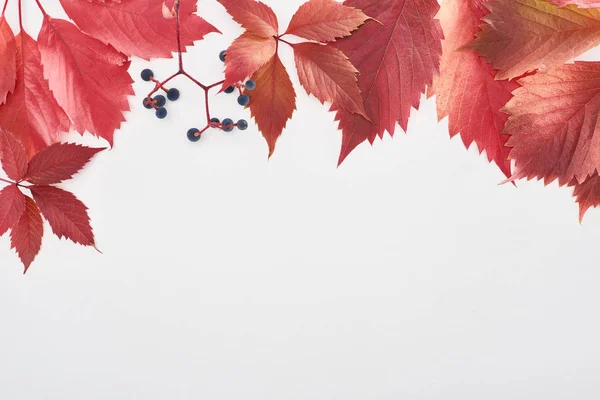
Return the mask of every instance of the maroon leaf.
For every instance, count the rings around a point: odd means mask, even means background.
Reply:
[[[582,222],[587,211],[591,208],[600,206],[600,177],[597,172],[586,179],[583,183],[580,184],[574,179],[571,186],[575,186],[574,195],[579,206],[580,210],[579,216],[580,222]]]
[[[0,162],[2,163],[2,167],[8,177],[17,182],[21,180],[27,173],[27,157],[23,146],[13,135],[9,133],[0,125]]]
[[[29,158],[45,147],[58,141],[59,132],[68,132],[70,126],[70,122],[66,114],[57,103],[44,76],[38,44],[35,40],[22,31],[16,38],[17,51],[16,55],[17,63],[17,80],[14,93],[9,96],[5,105],[0,106],[0,124],[18,138],[23,145]]]
[[[30,162],[28,172],[25,180],[37,185],[46,185],[55,184],[70,179],[90,161],[93,156],[104,149],[102,148],[91,148],[75,144],[67,143],[58,143],[50,146],[35,155]]]
[[[50,225],[54,234],[60,238],[64,237],[76,243],[88,246],[94,246],[94,238],[86,206],[71,193],[55,187],[49,186],[35,186],[30,188],[34,198],[43,215]]]
[[[25,195],[26,206],[17,224],[12,228],[11,235],[11,248],[15,249],[25,267],[26,272],[40,250],[43,234],[43,221],[39,209],[33,200]]]
[[[177,48],[175,19],[168,19],[164,17],[162,12],[163,4],[171,10],[174,0],[128,0],[120,2],[108,1],[91,3],[79,0],[61,0],[64,10],[75,23],[83,30],[96,38],[112,45],[119,51],[129,56],[136,56],[146,59],[157,57],[171,57]],[[180,12],[182,32],[181,38],[183,46],[192,45],[194,41],[202,39],[206,35],[212,32],[219,33],[217,29],[196,14],[196,1],[181,0]]]
[[[8,230],[13,228],[16,223],[18,222],[24,211],[26,206],[26,196],[14,184],[5,187],[0,192],[0,236],[4,235]]]
[[[4,16],[0,16],[0,97],[0,104],[5,103],[7,94],[15,89],[16,76],[16,48],[14,35]]]

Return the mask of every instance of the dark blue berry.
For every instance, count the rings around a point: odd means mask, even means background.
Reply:
[[[150,109],[154,108],[153,104],[151,100],[149,101],[147,97],[143,99],[143,104],[146,109]]]
[[[228,132],[234,131],[233,130],[235,126],[234,125],[233,119],[227,118],[222,121],[223,125],[223,131]]]
[[[141,78],[145,81],[151,81],[154,76],[154,74],[152,70],[148,69],[144,69],[141,73]]]
[[[256,88],[256,84],[255,81],[251,80],[248,80],[245,84],[246,89],[251,91],[255,89]]]
[[[198,129],[194,128],[188,130],[187,135],[188,139],[192,142],[196,142],[200,140],[201,136]]]
[[[247,129],[248,127],[248,122],[246,120],[242,119],[237,122],[237,128],[242,131]]]
[[[223,91],[228,94],[233,93],[233,91],[236,89],[232,86],[230,86]]]
[[[221,121],[217,118],[211,118],[210,123],[213,124],[219,124],[220,122]],[[215,126],[211,126],[214,128],[215,128]]]
[[[179,99],[180,95],[180,94],[179,90],[175,88],[172,88],[168,90],[167,94],[167,98],[171,101],[175,101]]]
[[[242,95],[238,97],[238,103],[242,106],[246,106],[250,103],[250,99],[248,95]]]
[[[155,103],[157,107],[164,107],[166,104],[166,98],[162,95],[158,95],[153,98],[153,100],[157,103]]]
[[[219,59],[223,62],[225,62],[226,58],[226,54],[227,54],[226,50],[222,50],[224,51],[221,51],[219,55]]]
[[[166,108],[162,107],[161,107],[156,110],[156,117],[160,119],[162,119],[166,118],[167,114],[167,112]]]

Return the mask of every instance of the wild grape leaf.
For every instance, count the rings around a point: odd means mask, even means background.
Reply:
[[[585,215],[590,208],[599,207],[600,205],[600,176],[597,172],[580,184],[575,183],[574,195],[578,204],[580,209],[579,218],[580,222],[582,222]]]
[[[4,235],[9,229],[12,229],[22,216],[26,206],[26,197],[18,188],[15,184],[12,184],[3,188],[0,192],[0,236]]]
[[[250,76],[266,63],[275,55],[277,43],[274,38],[266,38],[254,35],[252,33],[246,32],[236,39],[228,49],[227,52],[225,66],[225,81],[223,85],[223,90],[236,83],[241,82]]]
[[[570,5],[574,5],[580,8],[600,8],[600,1],[596,0],[549,0],[549,2],[555,4],[560,7],[565,7]]]
[[[253,0],[218,0],[226,9],[236,22],[240,24],[245,29],[255,35],[267,38],[271,38],[278,35],[278,21],[277,17],[271,8],[262,2]]]
[[[175,19],[165,19],[162,12],[163,4],[171,8],[175,0],[125,0],[121,2],[110,1],[102,2],[92,2],[81,0],[60,0],[67,15],[85,32],[106,43],[111,44],[114,48],[128,56],[136,56],[146,59],[157,57],[171,57],[177,48]],[[197,15],[196,1],[185,1],[180,2],[181,36],[183,46],[191,46],[195,40],[200,40],[206,35],[213,32],[219,32],[216,28]]]
[[[20,181],[27,174],[28,166],[27,157],[24,149],[22,145],[13,135],[9,133],[0,125],[0,162],[4,171],[9,178],[16,182]]]
[[[357,84],[357,70],[343,53],[335,48],[315,43],[301,43],[293,45],[296,65],[300,82],[307,92],[315,96],[323,103],[330,102],[353,113],[360,114],[368,118],[365,111],[360,91]]]
[[[72,178],[78,172],[91,160],[93,156],[104,149],[100,148],[91,148],[75,144],[67,143],[56,143],[44,149],[35,155],[29,163],[28,171],[25,180],[37,185],[47,185],[56,184]]]
[[[485,0],[444,0],[438,15],[445,35],[442,45],[443,51],[439,76],[434,79],[433,91],[435,91],[439,120],[449,116],[449,129],[451,138],[460,133],[463,142],[468,149],[474,141],[482,153],[485,149],[489,161],[494,161],[508,178],[511,174],[511,162],[507,159],[510,149],[505,146],[509,136],[500,134],[509,116],[501,110],[512,96],[511,92],[520,86],[514,82],[495,79],[496,74],[485,60],[472,50],[458,50],[470,43],[480,29],[481,18],[489,12],[484,5]]]
[[[492,12],[483,19],[487,24],[483,26],[483,31],[477,34],[477,38],[468,47],[474,49],[488,60],[498,72],[497,79],[512,79],[539,69],[546,71],[556,66],[561,65],[600,43],[600,10],[584,10],[573,7],[560,8],[543,0],[489,0],[484,4]]]
[[[364,107],[372,123],[357,115],[335,106],[331,110],[337,110],[336,118],[340,123],[343,135],[341,152],[339,162],[341,163],[355,147],[366,140],[373,142],[378,135],[382,137],[385,131],[394,134],[396,123],[400,123],[401,128],[406,131],[411,107],[419,108],[421,97],[427,86],[432,84],[434,75],[438,73],[440,64],[442,31],[439,22],[434,18],[439,8],[437,0],[348,0],[343,4],[360,9],[374,20],[367,22],[351,36],[337,41],[333,45],[347,55],[352,63],[360,72],[358,80],[364,103]]]
[[[24,146],[29,158],[42,149],[58,140],[59,132],[65,132],[69,130],[70,122],[67,116],[57,103],[44,77],[40,54],[37,42],[25,32],[21,32],[16,39],[17,78],[14,93],[9,96],[6,103],[0,107],[0,125],[4,127],[17,137]]]
[[[16,48],[14,35],[3,14],[0,18],[0,60],[2,60],[0,63],[0,105],[6,101],[6,97],[8,93],[13,91],[15,87],[16,77]]]
[[[296,108],[296,96],[293,85],[287,72],[278,55],[275,55],[272,59],[257,71],[252,78],[256,83],[257,86],[255,90],[245,92],[251,99],[249,107],[252,115],[269,146],[269,157],[273,154],[277,141]]]
[[[54,234],[60,238],[64,237],[78,244],[86,246],[94,246],[94,238],[86,206],[71,193],[55,187],[49,186],[32,186],[31,191],[34,199],[44,217],[49,223]]]
[[[17,253],[24,265],[26,272],[40,250],[43,234],[43,223],[39,208],[31,198],[25,196],[26,205],[23,213],[18,221],[11,230],[11,248],[15,249]]]
[[[505,127],[505,133],[511,135],[507,145],[513,147],[509,157],[516,161],[516,168],[511,180],[536,178],[544,180],[546,184],[558,179],[560,185],[566,185],[574,179],[581,184],[600,169],[600,62],[579,62],[559,67],[545,74],[538,74],[524,78],[518,82],[523,86],[514,92],[514,96],[505,107],[510,116]]]
[[[70,118],[75,128],[82,134],[86,131],[104,138],[112,145],[114,132],[124,120],[123,112],[129,110],[127,95],[133,95],[132,80],[127,71],[130,63],[125,56],[109,46],[92,37],[82,33],[76,26],[67,21],[45,17],[38,39],[44,70],[44,74],[58,103]]]
[[[321,42],[329,42],[334,41],[338,38],[349,36],[355,30],[365,22],[368,18],[361,10],[347,6],[334,0],[310,0],[299,7],[298,11],[293,16],[285,34],[292,34],[306,39]]]

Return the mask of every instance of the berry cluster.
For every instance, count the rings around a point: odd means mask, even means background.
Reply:
[[[208,91],[223,84],[223,81],[208,86],[204,85],[195,79],[181,68],[179,72],[162,82],[155,79],[153,71],[149,69],[144,69],[141,73],[141,78],[145,81],[155,83],[155,89],[146,96],[143,101],[144,107],[148,109],[154,109],[156,116],[160,119],[166,118],[167,114],[166,104],[167,100],[174,101],[178,100],[180,96],[179,90],[174,88],[167,89],[164,85],[174,78],[179,75],[183,75],[202,88],[205,92],[207,123],[205,129],[192,128],[188,130],[187,135],[188,139],[193,142],[199,141],[203,133],[210,128],[220,129],[225,132],[231,132],[236,127],[242,131],[248,129],[248,122],[242,118],[236,123],[230,118],[226,118],[221,121],[217,118],[212,118],[210,114],[210,109],[208,103]],[[237,89],[239,93],[237,100],[238,104],[243,107],[249,106],[250,98],[247,94],[243,94],[243,88],[250,91],[256,89],[256,82],[249,80],[244,83],[240,83],[230,86],[223,91],[224,93],[231,94]],[[225,62],[227,53],[225,49],[219,53],[220,60]],[[163,90],[166,94],[166,98],[162,95],[153,95],[160,90]]]
[[[160,88],[166,93],[167,97],[166,99],[163,95],[157,95],[154,97],[149,96],[143,99],[143,103],[144,107],[148,109],[154,109],[156,114],[157,118],[162,119],[166,118],[168,113],[165,107],[167,100],[174,101],[178,100],[180,96],[179,90],[175,88],[167,89],[161,85]],[[151,81],[157,83],[154,78],[154,74],[152,70],[148,69],[144,69],[141,73],[141,78],[145,81],[149,82]]]

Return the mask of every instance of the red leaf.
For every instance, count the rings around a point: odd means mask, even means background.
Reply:
[[[26,205],[24,211],[16,225],[12,228],[11,235],[11,248],[15,249],[25,267],[25,273],[39,252],[41,245],[43,234],[43,223],[39,208],[31,198],[25,196]]]
[[[15,38],[13,33],[4,16],[0,16],[0,60],[2,60],[0,63],[0,104],[5,103],[7,94],[15,89],[16,74],[16,53]]]
[[[146,59],[157,57],[172,57],[172,52],[177,51],[176,30],[176,24],[175,19],[165,19],[162,12],[164,0],[128,0],[121,2],[89,2],[78,0],[61,0],[64,9],[71,19],[84,31],[98,39],[113,46],[119,51],[129,56],[136,56]],[[218,30],[196,14],[196,1],[186,1],[181,1],[180,10],[182,33],[181,37],[183,46],[191,46],[194,41],[202,39],[205,35]]]
[[[30,161],[26,180],[36,185],[47,185],[56,184],[66,180],[70,179],[88,163],[94,155],[103,150],[102,148],[91,148],[75,144],[67,143],[58,143],[48,147],[37,154]]]
[[[64,237],[76,243],[86,246],[94,246],[94,238],[86,206],[71,193],[55,187],[49,186],[33,186],[31,190],[33,197],[40,209],[43,215],[49,223],[55,235],[60,238]]]
[[[489,0],[484,4],[491,12],[484,19],[483,31],[477,34],[477,38],[468,47],[474,49],[498,70],[497,79],[513,79],[538,69],[545,71],[561,65],[582,53],[600,44],[600,10],[582,10],[572,7],[562,9],[550,4],[545,0]]]
[[[232,16],[234,20],[244,27],[249,32],[257,36],[261,36],[266,38],[270,38],[278,35],[278,21],[276,15],[270,7],[259,1],[249,0],[217,0],[226,8],[228,13]]]
[[[580,184],[575,184],[575,188],[574,195],[580,208],[579,218],[581,223],[587,211],[591,208],[600,206],[600,176],[596,173]]]
[[[38,39],[39,46],[44,66],[44,74],[58,102],[70,117],[75,128],[82,134],[86,131],[104,138],[112,145],[114,132],[124,120],[123,111],[129,111],[127,96],[133,94],[132,81],[127,71],[130,63],[124,55],[96,39],[84,34],[74,25],[66,21],[45,17]]]
[[[575,5],[580,8],[600,8],[600,1],[596,0],[549,0],[549,2],[557,5],[560,7],[565,7],[569,5]]]
[[[252,115],[269,146],[269,157],[273,154],[277,141],[291,116],[296,108],[296,96],[293,85],[287,72],[278,55],[275,55],[272,59],[254,74],[252,78],[256,83],[256,88],[252,91],[245,91],[251,98],[249,107]]]
[[[22,31],[16,38],[17,51],[16,56],[18,68],[16,86],[13,94],[9,96],[5,105],[0,106],[0,124],[13,133],[22,143],[29,157],[58,140],[59,132],[69,131],[70,122],[67,116],[57,103],[44,78],[40,55],[37,42]]]
[[[357,71],[345,55],[339,49],[315,43],[300,43],[293,46],[300,84],[305,88],[308,94],[312,94],[322,102],[330,102],[350,112],[360,114],[368,118],[365,111],[360,91],[357,82]]]
[[[27,157],[24,149],[22,145],[13,135],[9,133],[0,125],[0,160],[3,169],[9,178],[16,182],[20,181],[27,173]]]
[[[292,34],[309,40],[313,40],[319,42],[327,42],[334,41],[338,38],[349,36],[355,30],[365,22],[368,18],[361,10],[344,5],[334,0],[311,0],[301,5],[293,17],[285,34]]]
[[[510,115],[504,132],[511,135],[507,145],[513,148],[509,156],[516,161],[516,169],[511,181],[524,178],[531,179],[535,178],[544,179],[546,184],[558,179],[560,185],[569,184],[574,178],[581,183],[600,169],[600,62],[579,62],[557,68],[546,74],[538,74],[521,79],[519,83],[524,86],[514,91],[514,98],[509,101],[505,109]]]
[[[490,65],[473,50],[457,50],[470,43],[480,29],[481,18],[489,12],[483,4],[485,0],[445,0],[438,15],[446,37],[442,43],[443,51],[440,76],[434,79],[434,90],[437,97],[437,105],[439,120],[449,116],[449,130],[452,138],[459,133],[467,149],[474,141],[481,152],[486,151],[489,161],[494,161],[508,178],[511,174],[511,163],[508,159],[509,149],[505,145],[509,137],[501,133],[509,116],[501,110],[512,96],[511,92],[520,86],[514,82],[495,80],[495,74]]]
[[[374,123],[357,120],[356,115],[344,110],[338,110],[336,117],[343,132],[343,143],[339,162],[341,163],[356,146],[366,140],[373,142],[378,135],[382,137],[385,131],[394,134],[396,123],[399,122],[402,129],[406,131],[411,107],[418,108],[421,96],[425,91],[426,86],[432,84],[434,75],[439,71],[442,33],[439,23],[434,17],[439,8],[437,0],[347,0],[345,5],[361,9],[375,20],[369,21],[351,36],[337,41],[334,45],[347,55],[354,66],[360,71],[359,82],[366,112]]]
[[[227,50],[226,62],[225,81],[223,85],[223,89],[242,81],[249,77],[272,58],[275,55],[277,42],[274,38],[265,38],[246,32],[236,39]]]
[[[13,228],[23,214],[26,206],[26,196],[14,184],[4,187],[0,192],[0,236],[4,235],[8,230]]]

